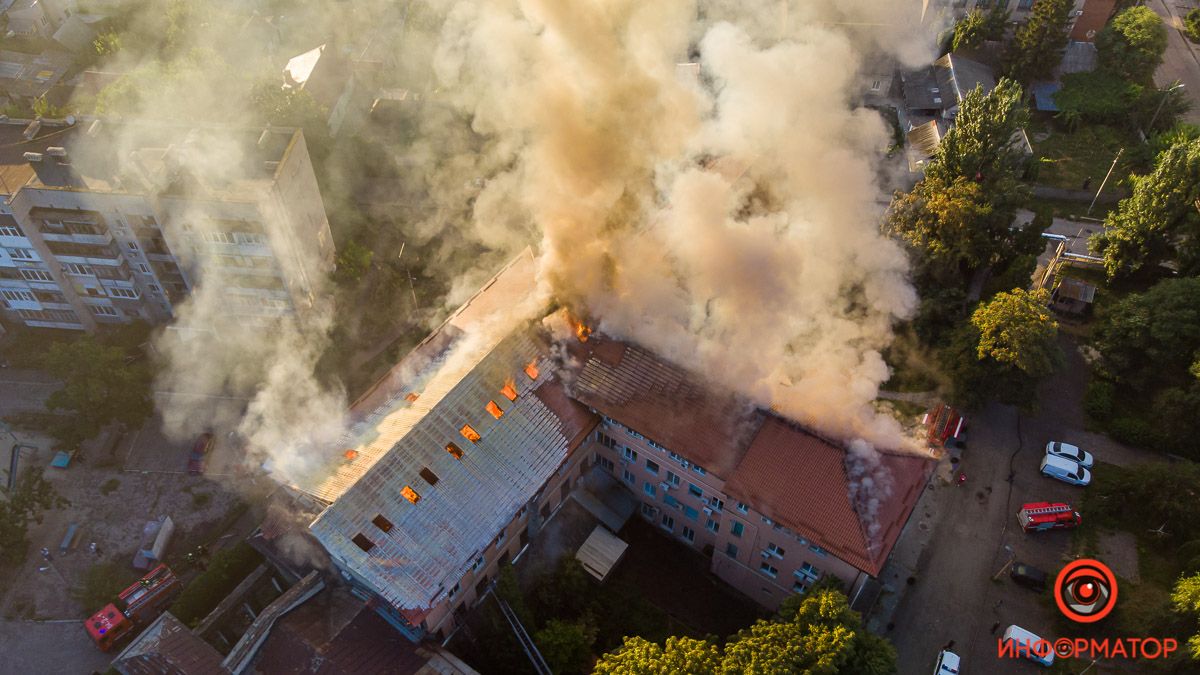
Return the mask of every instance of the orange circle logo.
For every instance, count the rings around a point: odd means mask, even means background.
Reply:
[[[1114,574],[1105,564],[1093,559],[1079,559],[1068,564],[1058,574],[1054,588],[1055,600],[1060,610],[1067,618],[1080,623],[1092,623],[1102,620],[1111,612],[1116,602],[1118,591],[1117,582]]]

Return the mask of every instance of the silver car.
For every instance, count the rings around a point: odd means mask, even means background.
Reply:
[[[1074,445],[1066,443],[1051,441],[1046,445],[1046,454],[1073,461],[1085,468],[1091,469],[1094,463],[1094,456]]]

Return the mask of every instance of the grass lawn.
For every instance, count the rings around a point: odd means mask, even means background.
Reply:
[[[1119,187],[1128,187],[1127,179],[1134,165],[1130,150],[1139,141],[1126,131],[1102,125],[1083,126],[1073,133],[1058,131],[1044,131],[1030,135],[1038,166],[1038,183],[1053,187],[1077,190],[1082,189],[1086,179],[1091,178],[1090,190],[1098,189],[1120,148],[1126,148],[1105,188],[1106,191]],[[1032,140],[1044,133],[1049,133],[1048,137],[1040,141]]]

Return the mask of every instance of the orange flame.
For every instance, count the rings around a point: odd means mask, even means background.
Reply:
[[[531,380],[536,380],[539,375],[539,370],[535,359],[525,366],[524,371]]]
[[[357,450],[349,449],[344,452],[344,457],[348,460],[353,461],[359,454]]]
[[[581,342],[586,342],[593,330],[585,324],[580,320],[579,320],[568,314],[568,321],[572,326],[577,339]]]
[[[511,401],[515,401],[518,395],[518,394],[515,388],[515,381],[512,377],[508,377],[505,382],[504,385],[500,391],[504,397]]]
[[[420,394],[417,392],[410,392],[405,396],[405,400],[409,402],[414,402],[419,399]]]

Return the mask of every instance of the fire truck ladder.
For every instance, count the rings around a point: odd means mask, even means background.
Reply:
[[[1031,509],[1024,509],[1025,513],[1030,516],[1039,515],[1061,513],[1069,512],[1073,510],[1070,505],[1055,505],[1057,506],[1042,507]]]
[[[497,594],[493,593],[502,613],[512,628],[517,639],[530,661],[537,675],[553,675],[553,673],[538,650],[535,644],[508,603]]]

